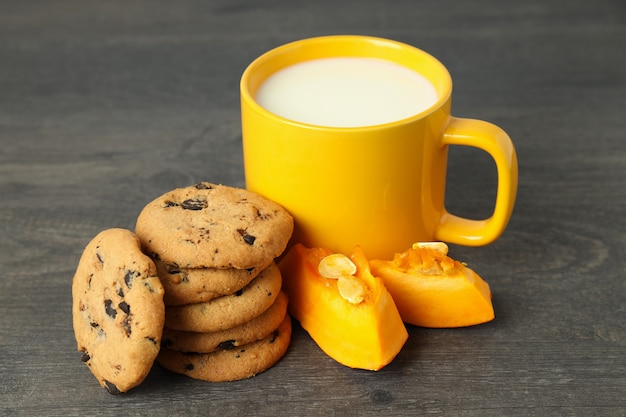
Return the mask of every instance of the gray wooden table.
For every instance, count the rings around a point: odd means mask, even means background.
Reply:
[[[357,1],[214,1],[0,2],[0,402],[1,416],[101,416],[280,415],[603,416],[626,416],[626,56],[626,4],[622,0],[501,2],[495,1]],[[484,118],[505,128],[516,143],[520,164],[519,200],[506,233],[495,243],[482,248],[451,247],[451,255],[468,263],[492,285],[497,319],[489,324],[465,329],[433,330],[409,327],[409,340],[395,362],[377,373],[347,369],[325,356],[302,329],[296,326],[289,352],[272,370],[248,380],[214,385],[169,373],[156,366],[143,385],[124,396],[112,396],[99,387],[76,351],[71,324],[71,280],[82,249],[98,231],[111,227],[133,228],[138,211],[149,201],[167,190],[205,180],[243,187],[238,81],[248,62],[274,46],[304,37],[340,33],[368,34],[408,42],[435,55],[450,69],[455,85],[453,112],[458,116]],[[451,152],[447,204],[455,213],[475,217],[489,216],[495,191],[494,166],[480,151],[461,148]]]

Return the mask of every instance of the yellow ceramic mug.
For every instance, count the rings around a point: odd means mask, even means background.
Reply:
[[[355,245],[360,245],[369,258],[390,258],[394,253],[406,250],[413,242],[435,240],[470,246],[484,245],[497,239],[506,227],[513,209],[517,187],[517,160],[514,147],[509,137],[502,129],[488,122],[452,117],[450,113],[452,84],[448,71],[438,60],[417,48],[390,40],[361,36],[326,36],[293,42],[267,52],[249,65],[241,79],[242,130],[246,187],[279,203],[291,212],[297,222],[293,240],[309,246],[319,246],[350,254]],[[267,110],[258,103],[256,95],[263,82],[278,71],[292,65],[312,60],[333,57],[366,57],[390,61],[415,71],[428,79],[436,91],[436,102],[425,110],[400,120],[370,126],[332,127],[305,123],[279,116]],[[448,145],[465,145],[480,148],[493,156],[498,174],[497,196],[492,217],[480,220],[466,219],[449,213],[444,206]]]

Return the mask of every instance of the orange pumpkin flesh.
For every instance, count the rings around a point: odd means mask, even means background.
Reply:
[[[432,328],[450,328],[470,326],[487,322],[493,320],[495,316],[491,300],[491,292],[488,284],[476,272],[436,249],[415,246],[402,253],[395,255],[392,261],[375,260],[369,261],[372,273],[383,280],[385,286],[391,294],[405,323]]]
[[[360,248],[356,248],[351,258],[357,269],[355,276],[364,284],[365,290],[362,302],[350,302],[340,294],[337,288],[338,280],[323,277],[318,271],[318,266],[323,258],[333,253],[324,248],[307,248],[300,244],[296,244],[279,263],[283,279],[283,287],[289,298],[289,311],[324,352],[338,362],[348,367],[371,370],[379,370],[393,360],[408,338],[408,334],[392,298],[380,280],[370,273],[368,261]]]

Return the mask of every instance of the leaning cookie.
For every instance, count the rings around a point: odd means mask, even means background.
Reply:
[[[281,292],[275,301],[267,310],[257,317],[240,325],[224,330],[213,332],[194,332],[182,331],[164,328],[163,333],[163,345],[169,349],[185,352],[209,353],[219,349],[229,350],[264,338],[274,331],[284,319],[287,313],[287,297],[285,293]]]
[[[89,368],[100,384],[113,394],[125,392],[140,384],[148,374],[160,349],[164,317],[163,289],[152,260],[141,252],[139,240],[132,232],[124,229],[108,229],[98,234],[86,247],[80,259],[72,284],[73,305],[72,310],[74,331],[78,349],[82,354],[82,360]]]
[[[174,306],[166,306],[165,326],[171,329],[198,332],[210,332],[224,330],[239,325],[259,316],[273,304],[281,291],[282,279],[278,266],[273,262],[246,286],[234,294],[222,296],[203,303]]]
[[[145,252],[167,263],[175,264],[183,268],[230,268],[245,269],[264,264],[277,257],[284,251],[293,231],[293,218],[282,206],[255,193],[242,189],[202,182],[194,186],[176,189],[161,196],[146,205],[139,215],[136,224],[136,232],[142,243]]]
[[[211,353],[185,353],[165,348],[160,351],[157,361],[165,369],[197,379],[214,382],[223,382],[239,380],[252,377],[268,369],[278,362],[285,354],[290,343],[292,330],[290,318],[287,314],[279,327],[264,339],[229,350],[220,349]]]
[[[197,268],[193,269],[181,268],[176,265],[167,264],[160,260],[154,260],[157,270],[165,291],[164,301],[166,305],[181,305],[205,302],[223,295],[231,294],[243,288],[273,261],[269,260],[264,264],[246,269],[224,268]]]

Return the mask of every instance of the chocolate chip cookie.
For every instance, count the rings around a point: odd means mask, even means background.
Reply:
[[[247,322],[231,328],[213,332],[193,332],[174,330],[166,327],[163,331],[163,345],[170,349],[185,352],[209,353],[218,349],[229,350],[264,338],[277,328],[284,319],[287,312],[287,296],[282,291],[271,306],[259,316]]]
[[[222,296],[206,302],[186,305],[166,306],[165,326],[172,329],[199,332],[210,332],[224,330],[244,323],[258,316],[271,306],[280,293],[282,282],[281,274],[277,264],[273,262],[246,286],[233,294]]]
[[[220,349],[210,353],[187,353],[165,348],[161,349],[157,361],[165,369],[197,379],[214,382],[222,382],[239,380],[251,377],[268,369],[278,362],[285,354],[290,343],[292,327],[290,315],[286,315],[279,327],[264,339],[237,347],[233,349]]]
[[[240,290],[256,277],[272,260],[265,264],[246,269],[224,268],[181,268],[176,265],[167,264],[160,260],[155,260],[157,271],[165,290],[164,301],[166,305],[181,305],[205,302],[223,295],[228,295]]]
[[[245,269],[268,263],[268,259],[272,260],[283,252],[293,231],[293,218],[282,206],[255,193],[242,189],[202,182],[197,185],[176,189],[157,198],[145,206],[138,216],[136,230],[145,252],[167,263],[177,265],[182,268],[228,268]]]
[[[82,360],[101,384],[112,394],[119,394],[139,385],[147,376],[160,349],[164,318],[163,287],[157,275],[155,266],[151,259],[142,253],[139,240],[131,231],[123,229],[107,229],[96,235],[84,250],[73,279],[72,290],[73,301],[72,310],[74,331],[78,349],[82,354]]]

